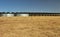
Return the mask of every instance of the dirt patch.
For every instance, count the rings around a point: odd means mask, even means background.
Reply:
[[[60,37],[60,16],[35,16],[37,17],[31,16],[33,17],[0,17],[0,37]]]

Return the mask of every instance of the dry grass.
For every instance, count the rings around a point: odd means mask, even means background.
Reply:
[[[35,16],[37,17],[31,16],[33,17],[0,17],[0,37],[60,37],[60,16]]]

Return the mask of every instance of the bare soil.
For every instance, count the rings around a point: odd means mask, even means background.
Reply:
[[[27,17],[0,17],[0,37],[60,37],[60,16],[29,16]]]

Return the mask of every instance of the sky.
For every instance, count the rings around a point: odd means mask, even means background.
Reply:
[[[0,0],[0,12],[60,12],[60,0]]]

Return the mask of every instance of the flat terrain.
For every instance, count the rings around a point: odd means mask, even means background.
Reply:
[[[33,17],[29,16],[27,17],[0,17],[0,37],[60,37],[60,16],[31,16]]]

